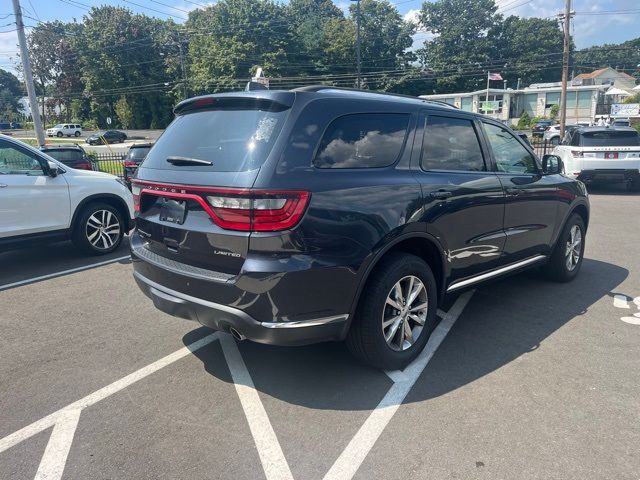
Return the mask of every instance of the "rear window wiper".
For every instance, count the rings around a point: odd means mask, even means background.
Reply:
[[[204,165],[208,165],[209,166],[214,165],[212,161],[198,159],[194,158],[178,156],[170,156],[166,158],[166,161],[176,166]]]

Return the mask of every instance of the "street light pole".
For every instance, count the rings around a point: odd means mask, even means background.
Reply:
[[[360,24],[360,0],[350,0],[357,2],[356,15],[356,50],[357,72],[357,88],[362,88],[361,73],[361,53]]]
[[[39,146],[45,146],[45,138],[34,85],[33,80],[33,76],[29,58],[24,30],[24,24],[22,18],[21,8],[18,0],[13,0],[13,6],[16,20],[16,24],[21,55],[24,73],[24,79],[28,95],[32,118],[37,139]]]

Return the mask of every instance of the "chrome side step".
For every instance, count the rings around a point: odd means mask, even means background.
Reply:
[[[447,292],[449,292],[474,284],[518,269],[541,261],[547,259],[547,256],[543,255],[538,255],[526,259],[489,272],[478,275],[467,279],[454,282],[447,288]]]

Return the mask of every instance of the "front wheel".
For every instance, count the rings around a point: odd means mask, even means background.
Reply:
[[[59,138],[63,137],[63,133],[61,132],[57,132],[56,136]]]
[[[97,255],[110,253],[117,249],[123,238],[125,229],[123,220],[121,215],[117,209],[110,205],[102,203],[94,203],[85,207],[78,217],[75,225],[72,239],[75,245],[86,252]]]
[[[437,293],[435,278],[427,263],[417,256],[403,253],[392,253],[382,260],[370,277],[360,299],[347,339],[347,345],[352,354],[364,363],[382,369],[393,370],[403,368],[418,356],[425,346],[430,335],[436,325]]]
[[[574,213],[568,220],[561,233],[548,263],[543,269],[551,279],[560,282],[567,282],[573,280],[577,275],[581,267],[584,253],[585,243],[585,235],[586,231],[583,219],[579,215]]]

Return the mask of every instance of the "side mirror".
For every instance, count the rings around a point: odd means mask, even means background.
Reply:
[[[60,171],[60,169],[57,163],[50,161],[48,161],[48,172],[47,172],[50,177],[55,177],[59,175]]]
[[[543,167],[543,173],[547,175],[559,174],[563,172],[563,163],[560,157],[556,155],[548,154],[544,156],[542,161]]]

